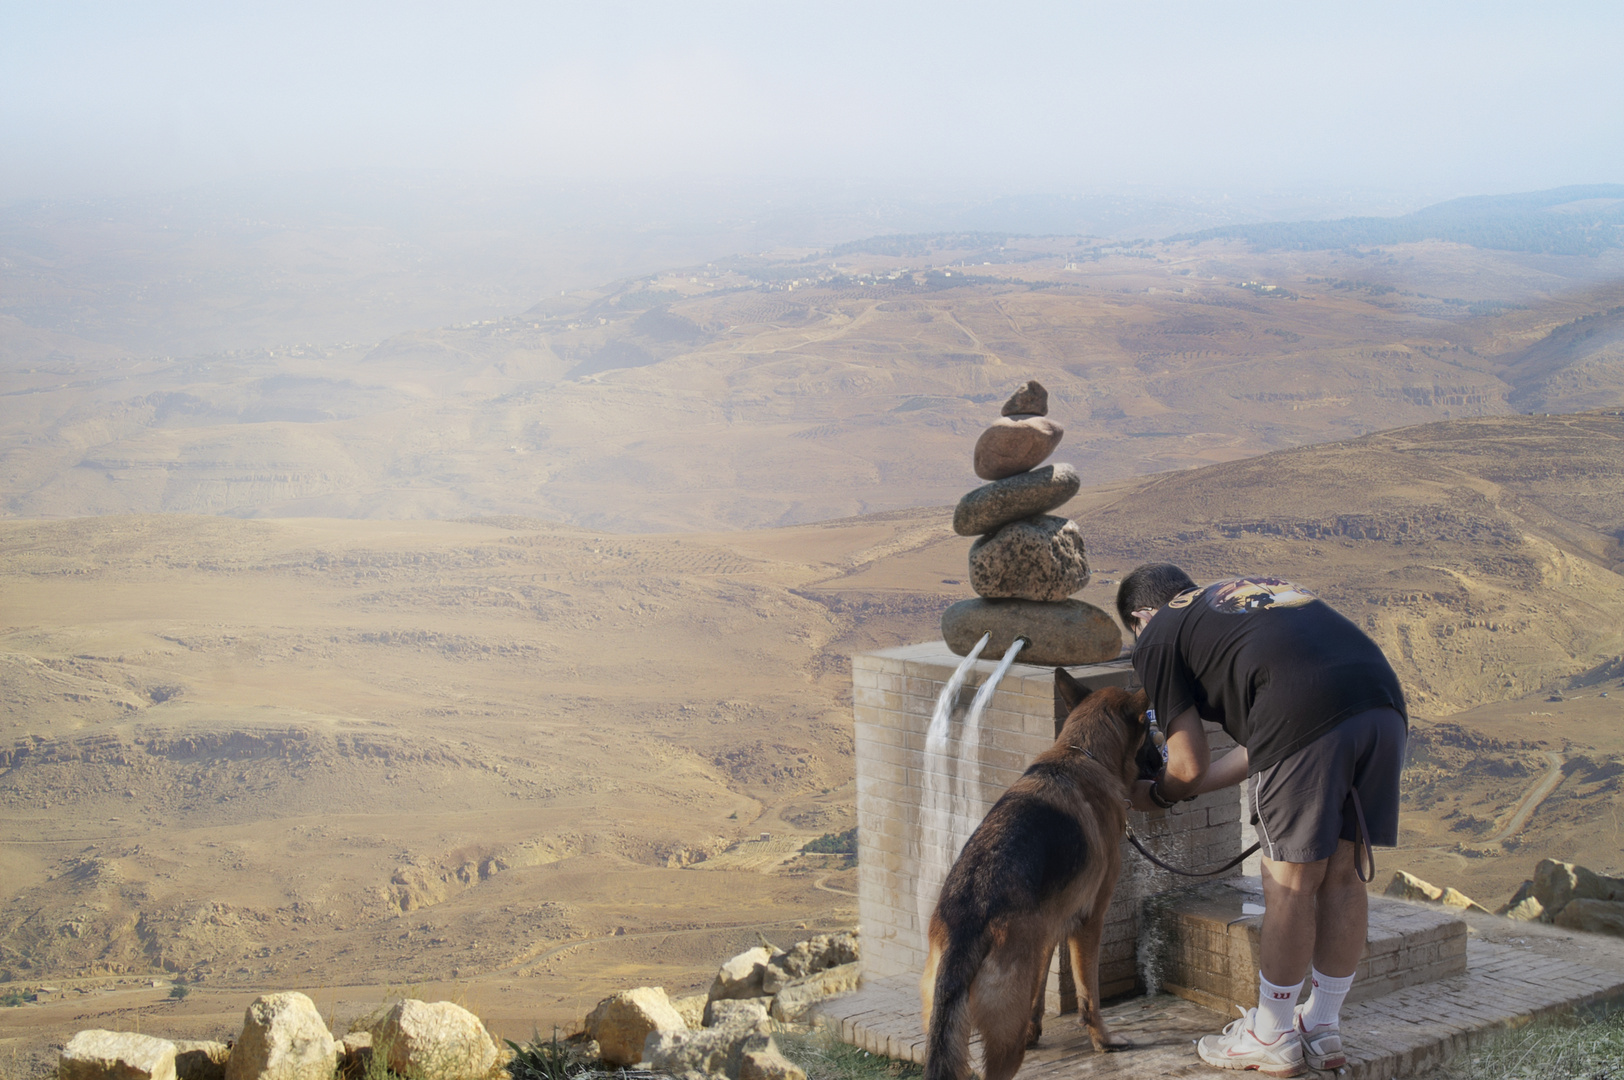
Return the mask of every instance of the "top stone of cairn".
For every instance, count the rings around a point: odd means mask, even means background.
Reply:
[[[1001,416],[1027,415],[1046,416],[1048,411],[1048,395],[1046,389],[1035,380],[1027,382],[1025,386],[1015,392],[1002,408]]]

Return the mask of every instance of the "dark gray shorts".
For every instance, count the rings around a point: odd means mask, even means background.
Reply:
[[[1277,862],[1308,863],[1331,857],[1339,839],[1357,840],[1356,819],[1351,791],[1357,790],[1371,844],[1381,846],[1397,846],[1400,782],[1408,730],[1404,718],[1392,708],[1383,707],[1354,714],[1299,751],[1251,777],[1250,805],[1264,856]]]

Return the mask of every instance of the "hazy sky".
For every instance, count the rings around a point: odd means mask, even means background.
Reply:
[[[554,181],[801,178],[977,186],[1011,192],[1078,192],[1141,184],[1194,189],[1360,186],[1449,196],[1624,179],[1624,3],[979,3],[458,3],[0,2],[0,200],[173,186],[271,172],[387,167],[465,170],[483,176]]]

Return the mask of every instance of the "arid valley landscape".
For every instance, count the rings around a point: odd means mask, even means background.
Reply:
[[[7,314],[0,326],[0,991],[25,988],[39,1000],[0,1010],[0,1073],[78,1027],[133,1023],[200,1037],[227,1031],[256,992],[302,988],[342,1023],[411,986],[458,997],[513,1039],[575,1024],[600,996],[627,984],[699,989],[738,947],[855,923],[855,872],[845,857],[800,853],[803,843],[854,825],[850,655],[937,636],[941,611],[971,593],[952,503],[974,484],[969,448],[1015,386],[1041,380],[1084,489],[1070,504],[1095,573],[1083,597],[1111,611],[1116,578],[1141,561],[1174,560],[1200,579],[1264,570],[1307,585],[1368,630],[1395,663],[1415,714],[1401,848],[1378,859],[1497,907],[1545,856],[1624,873],[1624,261],[1617,247],[1573,255],[1436,240],[1312,249],[1262,246],[1237,238],[1126,241],[978,234],[889,237],[686,265],[551,297],[508,316],[396,333],[373,345],[294,344],[161,356]]]

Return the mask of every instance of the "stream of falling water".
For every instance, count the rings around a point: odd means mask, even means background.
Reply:
[[[969,670],[991,638],[989,633],[966,656],[939,696],[927,734],[924,761],[924,795],[919,830],[920,856],[916,887],[920,929],[923,937],[949,867],[981,819],[969,810],[980,794],[980,724],[985,708],[1026,641],[1019,637],[1006,652],[995,670],[978,690],[966,714],[956,746],[949,752],[949,731],[953,702]]]
[[[945,852],[948,823],[948,738],[950,717],[954,701],[971,667],[977,660],[990,639],[990,633],[983,636],[962,660],[938,696],[927,733],[922,765],[922,800],[916,838],[919,850],[916,900],[921,938],[927,933],[930,917],[948,868],[948,857]]]
[[[980,816],[970,812],[970,808],[979,798],[981,788],[980,729],[982,716],[996,689],[1026,642],[1025,638],[1017,638],[1005,653],[998,666],[976,693],[964,722],[955,763],[955,797],[953,806],[950,850],[955,858],[980,822]]]

